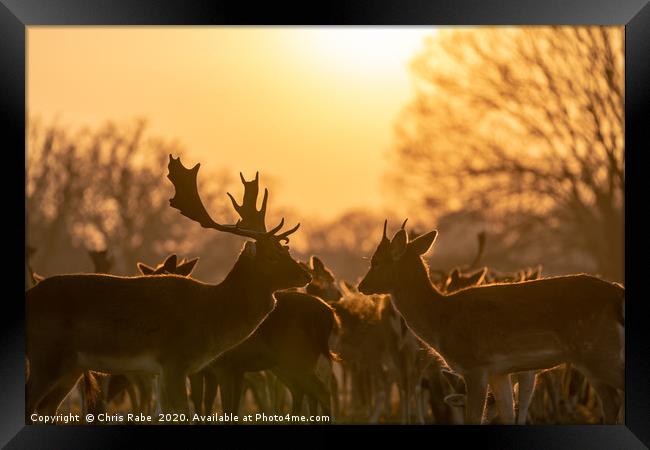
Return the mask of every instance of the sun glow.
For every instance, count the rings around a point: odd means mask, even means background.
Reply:
[[[424,38],[436,33],[435,27],[46,27],[28,27],[28,109],[30,116],[41,116],[46,122],[58,118],[64,124],[97,126],[106,120],[125,121],[137,117],[146,117],[150,134],[180,141],[188,152],[188,160],[201,161],[206,169],[249,174],[259,170],[266,181],[273,180],[274,198],[312,216],[330,217],[353,208],[377,209],[383,207],[382,178],[387,166],[383,155],[392,145],[394,120],[413,93],[408,63],[424,45]]]
[[[433,35],[437,30],[432,27],[387,28],[369,27],[338,27],[334,33],[330,28],[309,30],[304,36],[303,45],[310,49],[314,57],[321,59],[325,66],[341,72],[346,76],[357,76],[366,77],[370,76],[383,77],[385,71],[392,73],[397,70],[404,71],[406,65],[423,43],[424,37]]]

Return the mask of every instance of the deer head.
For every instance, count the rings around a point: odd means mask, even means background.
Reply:
[[[330,270],[326,268],[322,261],[317,256],[312,256],[310,259],[309,271],[312,277],[312,281],[307,285],[306,292],[312,295],[315,295],[329,302],[339,301],[342,295],[336,285],[334,276]]]
[[[141,262],[137,262],[138,269],[142,275],[152,275],[171,274],[175,274],[188,277],[192,272],[199,259],[198,257],[188,261],[184,259],[179,262],[178,263],[176,254],[171,254],[166,258],[164,262],[153,268]]]
[[[94,273],[103,273],[108,274],[111,270],[114,262],[113,257],[109,254],[108,249],[105,249],[100,251],[96,251],[88,250],[88,254],[93,262],[94,268]]]
[[[388,239],[386,233],[387,221],[385,221],[382,238],[371,260],[371,266],[368,272],[359,285],[359,291],[365,294],[390,294],[394,289],[396,285],[397,268],[402,267],[409,267],[413,270],[426,270],[421,256],[427,252],[435,241],[437,234],[435,230],[424,234],[410,241],[404,228],[406,221],[395,235],[392,240]]]
[[[472,273],[461,273],[459,269],[455,268],[450,274],[446,282],[444,290],[448,293],[451,293],[464,288],[472,286],[479,285],[483,282],[488,271],[487,266]]]
[[[242,204],[238,204],[232,195],[228,193],[233,206],[240,217],[236,224],[230,225],[217,223],[210,217],[199,196],[197,182],[199,163],[190,169],[185,168],[179,159],[170,156],[168,177],[175,187],[175,195],[170,201],[170,205],[179,210],[181,214],[199,223],[203,228],[209,228],[252,239],[246,242],[237,263],[247,266],[256,276],[256,281],[277,290],[303,286],[311,280],[311,276],[290,256],[288,246],[282,244],[282,241],[289,242],[289,235],[296,231],[300,224],[286,231],[279,233],[284,224],[284,217],[277,226],[267,231],[265,223],[266,208],[269,192],[266,188],[260,211],[256,207],[258,192],[259,173],[253,181],[246,181],[241,173],[240,177],[245,188]]]

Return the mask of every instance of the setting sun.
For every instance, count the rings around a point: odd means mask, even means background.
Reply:
[[[356,77],[360,77],[369,82],[373,82],[373,78],[391,77],[399,71],[404,71],[413,55],[422,45],[423,38],[434,34],[435,30],[430,27],[424,28],[415,27],[401,28],[358,27],[358,28],[342,27],[344,28],[308,30],[305,34],[305,38],[302,44],[306,53],[312,53],[314,57],[322,60],[324,65],[330,67],[332,73],[337,72],[342,75]]]

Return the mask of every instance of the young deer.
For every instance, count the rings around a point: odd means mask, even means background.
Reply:
[[[344,297],[333,305],[341,321],[341,326],[336,347],[343,361],[343,387],[346,391],[348,378],[351,385],[349,402],[355,410],[361,412],[370,423],[377,423],[383,413],[390,415],[390,398],[392,382],[400,382],[400,369],[399,346],[400,342],[399,325],[399,317],[392,307],[387,296],[377,295],[370,296],[364,295],[355,290],[351,291],[344,289]]]
[[[341,292],[336,285],[334,276],[330,270],[326,268],[322,261],[317,256],[312,256],[310,259],[310,264],[306,268],[312,277],[312,281],[306,286],[305,291],[309,294],[317,296],[329,303],[333,303],[340,300],[342,296]]]
[[[404,228],[400,229],[391,240],[386,237],[386,221],[383,236],[372,258],[371,267],[358,288],[365,293],[390,293],[395,306],[414,332],[441,355],[453,370],[464,378],[467,389],[467,404],[465,410],[465,423],[480,423],[484,408],[488,382],[494,394],[499,415],[507,423],[514,423],[512,388],[509,375],[518,372],[547,369],[568,362],[585,374],[600,397],[606,423],[615,423],[618,414],[620,397],[617,390],[624,391],[624,287],[590,276],[581,274],[514,283],[487,285],[468,288],[449,295],[442,294],[429,280],[427,268],[422,257],[433,245],[438,231],[431,231],[410,242]]]
[[[254,231],[245,220],[232,225],[223,225],[211,219],[200,199],[196,184],[199,164],[188,170],[170,155],[168,176],[177,191],[169,204],[204,227],[249,238],[231,271],[220,284],[212,285],[177,275],[163,275],[130,277],[90,274],[61,275],[48,278],[26,292],[27,352],[30,365],[30,375],[27,387],[27,412],[54,414],[62,400],[86,369],[110,373],[146,372],[158,374],[164,412],[188,413],[188,402],[185,383],[187,375],[199,370],[222,353],[249,337],[277,304],[273,294],[277,290],[306,285],[311,278],[290,255],[288,247],[281,244],[300,225],[277,235],[285,220],[268,232]],[[265,210],[268,193],[266,190],[261,210]]]
[[[338,320],[332,308],[319,298],[299,292],[276,292],[277,305],[274,310],[248,339],[220,356],[205,369],[212,371],[221,391],[222,406],[225,412],[237,414],[241,400],[244,372],[270,370],[288,387],[292,395],[293,413],[299,415],[304,395],[310,400],[310,413],[315,414],[316,403],[320,405],[324,414],[330,415],[330,389],[318,377],[315,372],[317,361],[321,355],[333,361],[339,358],[329,350],[329,340],[331,332],[337,325]],[[205,408],[210,411],[216,395],[216,387],[213,383],[212,389],[206,389],[204,396]]]

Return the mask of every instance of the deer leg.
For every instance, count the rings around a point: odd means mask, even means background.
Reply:
[[[238,414],[243,388],[243,373],[236,371],[224,371],[224,375],[220,385],[223,408],[224,412],[235,415]]]
[[[170,413],[176,413],[189,415],[189,404],[187,395],[186,380],[186,374],[179,370],[171,369],[164,369],[160,377],[161,390],[164,394],[163,399],[165,402],[163,405],[163,411],[165,414]]]
[[[592,382],[592,386],[600,398],[603,415],[603,424],[616,424],[619,413],[620,404],[618,391],[614,388],[604,383],[598,382]]]
[[[131,410],[135,412],[142,412],[143,408],[144,400],[144,396],[143,391],[139,388],[140,394],[140,398],[138,398],[138,394],[136,392],[136,387],[134,383],[135,379],[136,378],[132,378],[128,380],[125,388],[130,400],[131,406]]]
[[[56,356],[56,351],[42,351],[46,357],[37,359],[32,357],[30,361],[30,372],[26,387],[26,395],[27,399],[26,410],[27,419],[33,412],[39,412],[39,404],[59,383],[67,375],[65,367]]]
[[[143,409],[143,413],[149,415],[152,411],[153,390],[154,382],[154,376],[148,375],[142,375],[140,381],[141,381],[140,386],[141,398],[142,396],[141,404]]]
[[[374,380],[374,386],[375,388],[370,391],[376,394],[374,406],[374,410],[371,415],[369,419],[369,423],[378,423],[380,418],[381,414],[387,394],[387,380],[385,380],[381,372],[375,377],[369,377],[369,384],[372,385]]]
[[[624,363],[622,359],[618,360],[615,358],[617,354],[608,355],[603,352],[594,355],[588,360],[588,364],[576,365],[577,368],[582,371],[600,398],[603,411],[604,423],[609,424],[616,423],[616,419],[619,414],[619,408],[621,404],[617,390],[624,391]]]
[[[96,378],[99,388],[96,393],[96,397],[93,410],[89,412],[92,412],[96,416],[101,413],[106,413],[108,405],[107,395],[109,388],[109,384],[112,377],[111,375],[103,374],[95,374]]]
[[[317,414],[317,404],[320,404],[322,411],[324,415],[331,416],[331,395],[330,391],[324,383],[314,374],[309,374],[304,379],[303,384],[309,396],[310,406],[310,414]]]
[[[83,373],[80,371],[75,371],[60,378],[54,387],[40,402],[38,408],[38,413],[45,415],[55,415],[60,405],[66,397],[75,386]]]
[[[333,409],[332,413],[334,417],[338,417],[340,413],[341,409],[339,387],[337,378],[333,374],[330,380],[330,390],[332,399]]]
[[[416,415],[418,424],[425,424],[424,404],[423,393],[419,381],[414,388]]]
[[[318,412],[318,403],[319,405],[318,399],[311,395],[307,395],[308,413],[312,415],[316,415]]]
[[[301,388],[297,387],[298,386],[293,386],[293,382],[288,385],[292,398],[292,414],[297,415],[301,414],[302,408],[302,402],[304,398],[304,393]]]
[[[484,373],[464,375],[467,394],[467,398],[465,408],[465,424],[481,424],[486,402],[487,390],[487,377]]]
[[[267,389],[268,381],[266,374],[259,372],[254,373],[250,371],[247,375],[247,379],[253,396],[261,411],[268,412],[270,411],[270,402]]]
[[[349,386],[348,387],[349,381],[349,371],[346,367],[341,365],[341,375],[342,381],[341,385],[342,389],[341,391],[342,399],[342,405],[340,406],[341,412],[347,414],[349,407],[350,403]]]
[[[489,377],[489,383],[495,398],[495,402],[498,414],[500,419],[500,423],[505,424],[514,424],[515,420],[513,396],[512,386],[509,374],[500,374],[498,375],[493,375]]]
[[[212,414],[214,408],[214,404],[217,396],[218,382],[218,378],[216,374],[212,371],[208,370],[204,370],[204,395],[203,393],[204,398],[205,414]]]
[[[404,353],[400,353],[400,358],[399,373],[398,384],[400,399],[400,405],[402,420],[402,422],[407,424],[410,423],[410,414],[411,416],[410,401],[409,370],[410,369],[409,364]],[[389,398],[390,396],[390,388],[389,390]]]
[[[284,405],[285,407],[287,389],[278,377],[275,377],[274,383],[275,411],[284,412]]]
[[[525,425],[527,418],[529,407],[533,397],[536,380],[536,372],[533,371],[518,373],[518,382],[519,386],[518,391],[518,409],[516,423],[519,425]]]
[[[204,406],[204,380],[203,371],[200,371],[189,375],[188,377],[190,384],[190,398],[194,407],[194,412],[200,414],[204,414],[206,409]]]
[[[161,387],[161,375],[159,374],[153,378],[155,378],[155,386],[154,390],[156,393],[156,400],[154,406],[155,415],[158,416],[163,413],[162,406],[164,394]]]

